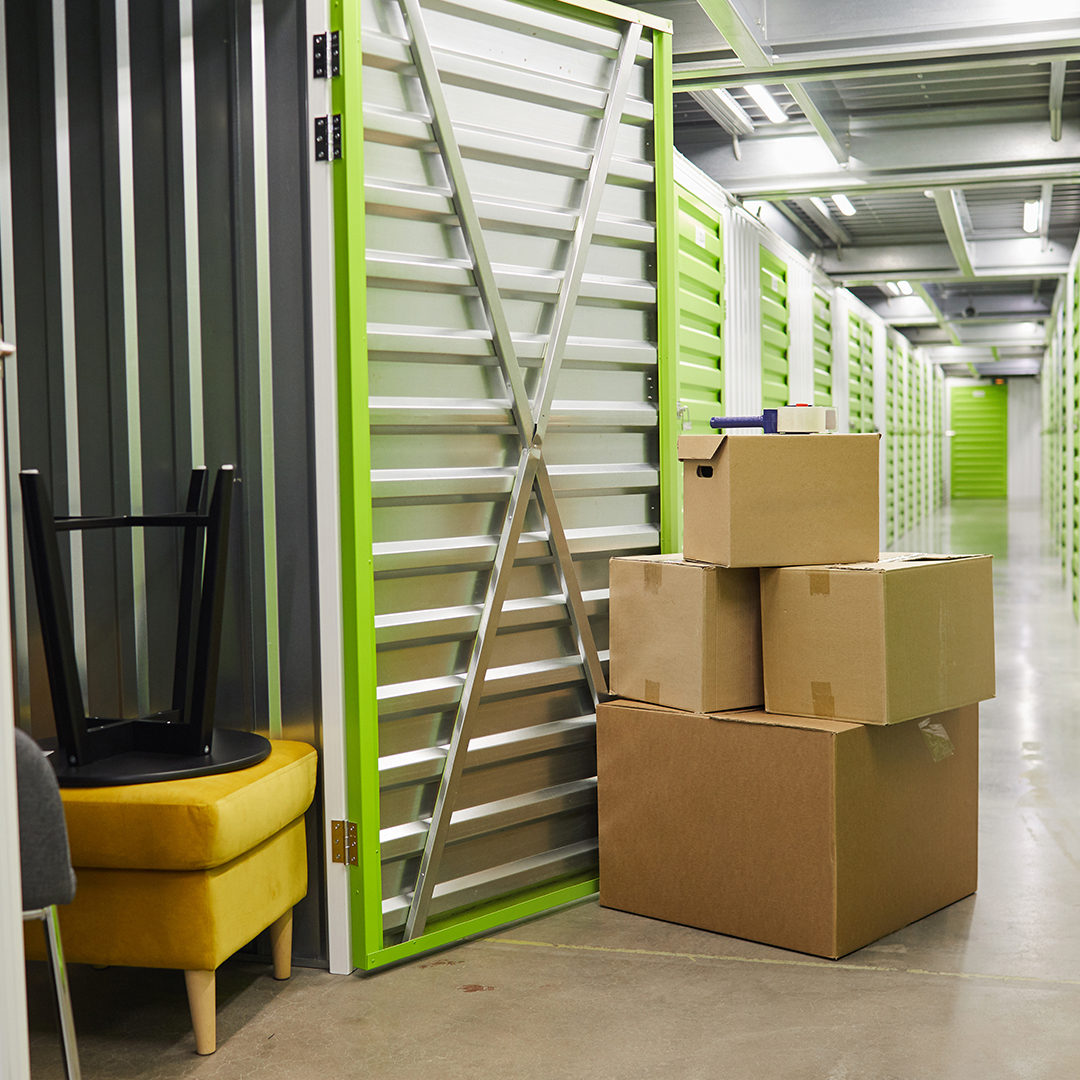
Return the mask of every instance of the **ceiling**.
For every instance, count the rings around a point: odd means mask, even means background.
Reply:
[[[846,286],[951,372],[1006,375],[1036,372],[1044,349],[1047,319],[1080,230],[1080,7],[1075,0],[913,0],[657,0],[635,5],[672,20],[674,26],[675,144],[684,155],[800,246],[837,282]],[[763,84],[788,117],[773,123],[746,87]],[[1041,216],[1024,230],[1024,203],[1039,203]],[[846,194],[855,213],[846,216],[832,198]]]

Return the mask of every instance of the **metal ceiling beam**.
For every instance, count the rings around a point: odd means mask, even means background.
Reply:
[[[754,4],[741,0],[698,0],[699,5],[745,67],[768,69],[772,62],[772,52],[767,43],[763,25],[763,3]]]
[[[1064,92],[1066,61],[1061,59],[1051,62],[1051,73],[1049,95],[1049,106],[1051,135],[1052,141],[1060,141],[1062,134],[1062,108]]]
[[[817,134],[807,129],[780,132],[759,128],[754,137],[742,140],[738,160],[731,148],[685,134],[679,138],[679,148],[686,157],[736,196],[772,199],[878,190],[922,190],[936,188],[956,188],[1016,181],[1032,182],[1075,181],[1077,160],[1080,156],[1080,130],[1070,125],[1059,142],[1051,142],[1045,121],[1032,118],[880,130],[853,120],[848,135],[849,162],[840,165]]]
[[[857,245],[844,248],[838,253],[827,249],[822,254],[820,266],[831,278],[844,285],[898,279],[958,282],[964,279],[956,264],[951,247],[945,243],[931,244],[903,244]],[[1038,236],[1005,240],[978,241],[971,245],[974,276],[980,280],[1056,277],[1067,274],[1072,250],[1069,245],[1051,242],[1044,252]]]
[[[964,277],[973,277],[975,273],[972,263],[972,253],[969,247],[964,225],[964,216],[969,217],[962,190],[957,189],[934,189],[934,199],[949,245],[958,268]]]
[[[816,247],[821,246],[821,236],[786,203],[782,201],[769,204],[773,206],[797,227],[803,234],[807,236]]]
[[[810,198],[798,198],[792,200],[798,208],[810,217],[812,222],[820,228],[835,244],[843,246],[850,246],[853,242],[851,235],[827,211],[823,212]]]
[[[883,296],[880,300],[869,301],[864,298],[863,302],[888,325],[897,325],[905,327],[928,326],[937,328],[939,324],[936,317],[919,295],[897,297],[890,294],[887,298]]]
[[[756,67],[767,73],[773,61],[773,53],[765,37],[763,0],[759,0],[757,12],[753,3],[746,0],[699,0],[699,5],[735,52],[744,67],[749,68]],[[786,83],[787,88],[802,111],[829,149],[838,163],[847,162],[848,155],[845,145],[834,130],[828,116],[831,111],[827,98],[828,92],[823,89],[809,90],[796,81]],[[775,81],[770,75],[762,74],[769,82]]]
[[[843,120],[843,109],[837,107],[838,95],[828,84],[806,84],[796,81],[790,81],[785,84],[792,96],[839,164],[843,164],[849,161],[846,139],[842,139],[839,130]]]
[[[939,327],[945,332],[954,344],[959,345],[960,339],[954,327],[946,318],[929,292],[921,282],[913,282],[915,293],[925,304],[935,318]]]
[[[675,83],[700,82],[704,85],[741,85],[756,78],[765,78],[774,82],[860,79],[915,74],[934,75],[980,68],[997,71],[1004,68],[1080,60],[1080,38],[1074,33],[1061,40],[1040,41],[1010,49],[988,47],[983,43],[969,49],[948,44],[923,48],[884,47],[871,53],[864,47],[844,52],[834,51],[772,57],[768,64],[756,65],[734,60],[718,51],[715,59],[708,57],[708,50],[694,50],[694,60],[680,61],[680,55],[691,55],[678,44],[678,29],[676,25],[676,48],[673,69]]]

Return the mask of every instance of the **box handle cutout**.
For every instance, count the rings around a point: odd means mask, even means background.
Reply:
[[[708,465],[699,465],[697,468],[697,476],[703,478],[711,478],[713,475],[713,467]]]

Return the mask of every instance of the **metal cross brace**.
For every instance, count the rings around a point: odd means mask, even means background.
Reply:
[[[534,492],[544,520],[575,638],[594,705],[607,687],[543,455],[543,445],[563,355],[638,50],[642,25],[628,23],[621,43],[560,288],[534,403],[530,402],[459,149],[419,0],[401,0],[416,72],[428,104],[433,132],[443,158],[480,299],[491,330],[493,347],[510,390],[513,415],[521,443],[520,458],[455,719],[404,932],[404,940],[416,939],[424,932],[461,777],[528,504]]]

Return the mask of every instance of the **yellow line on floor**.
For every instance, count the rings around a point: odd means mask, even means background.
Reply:
[[[865,971],[895,974],[909,974],[964,979],[982,979],[995,981],[1018,982],[1053,985],[1080,986],[1080,979],[1058,979],[1029,976],[940,971],[914,968],[895,968],[822,960],[752,957],[624,948],[536,941],[505,938],[489,938],[474,944],[505,944],[532,947],[692,960],[719,961],[792,967],[824,968],[840,971]]]

